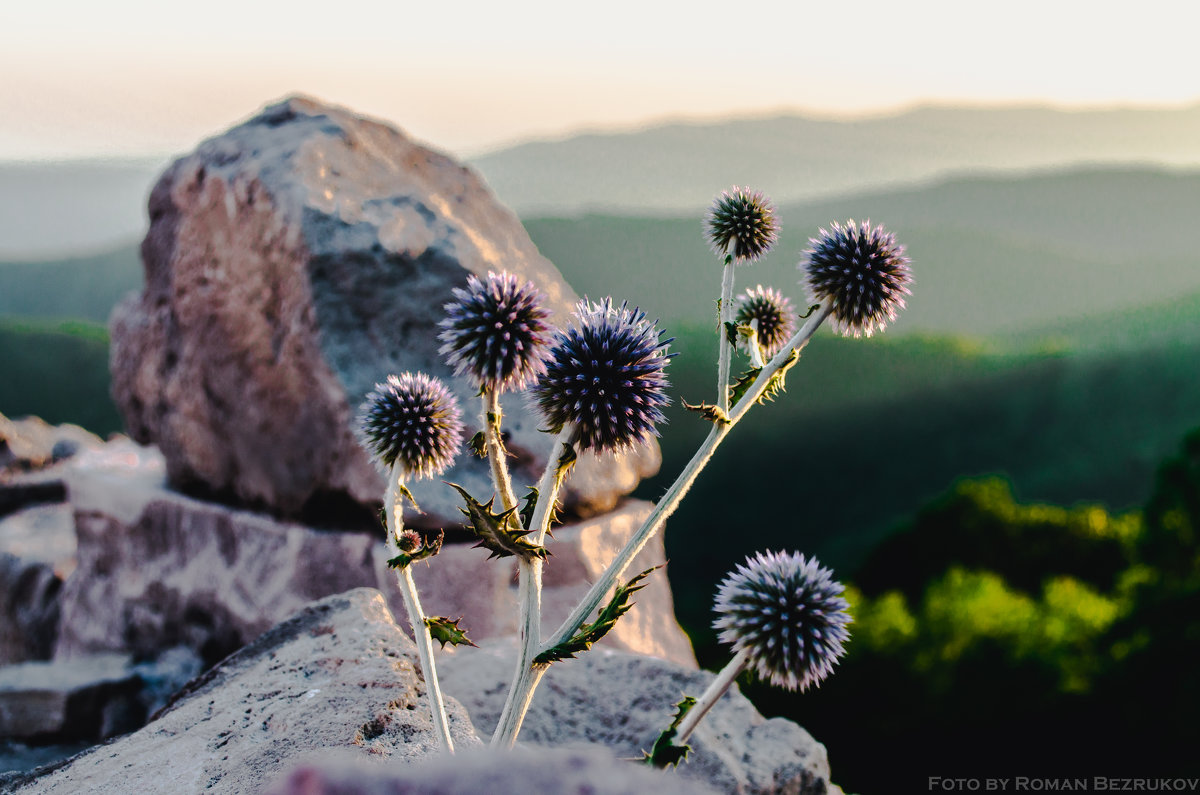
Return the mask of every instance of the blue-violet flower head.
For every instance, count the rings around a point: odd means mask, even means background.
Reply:
[[[735,652],[748,651],[751,664],[763,680],[790,690],[805,690],[820,683],[832,670],[835,663],[844,653],[844,643],[850,638],[847,626],[852,620],[847,610],[850,604],[841,596],[845,587],[833,579],[830,570],[800,553],[757,553],[736,568],[720,585],[714,607],[718,617],[714,623],[721,641],[732,645]]]
[[[777,240],[779,228],[774,206],[761,192],[735,186],[716,197],[705,219],[705,231],[713,251],[720,256],[731,254],[735,262],[757,260],[771,248]]]
[[[405,372],[399,375],[390,375],[368,395],[360,414],[360,428],[364,446],[388,469],[397,464],[405,474],[419,479],[432,477],[441,473],[451,465],[462,443],[463,425],[456,399],[439,379],[420,373]]]
[[[758,285],[738,296],[735,311],[736,324],[749,326],[757,320],[757,338],[767,358],[773,357],[796,332],[796,313],[789,299],[778,290]]]
[[[888,322],[894,321],[898,310],[905,307],[904,295],[910,295],[911,273],[904,246],[897,242],[894,235],[880,226],[872,226],[868,220],[858,225],[851,219],[844,225],[834,222],[829,230],[821,229],[819,237],[810,239],[811,248],[806,251],[807,261],[802,263],[807,288],[814,301],[832,300],[832,316],[839,331],[845,335],[870,337],[875,331],[882,331]]]
[[[662,332],[637,309],[629,310],[624,303],[618,308],[607,298],[598,303],[581,301],[576,310],[579,324],[557,334],[546,372],[531,389],[532,397],[552,428],[558,430],[570,423],[576,427],[579,448],[618,452],[657,436],[656,426],[665,420],[663,410],[669,403],[665,370],[670,357],[665,351],[671,340],[661,340]]]
[[[459,375],[467,374],[482,388],[499,392],[522,388],[544,372],[552,333],[544,295],[529,280],[522,284],[513,273],[489,273],[485,280],[471,275],[466,287],[452,290],[455,300],[445,305],[447,316],[439,325],[443,330],[439,336],[443,344],[439,350]]]

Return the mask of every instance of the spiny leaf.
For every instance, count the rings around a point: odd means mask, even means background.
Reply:
[[[649,753],[644,752],[643,761],[648,765],[660,768],[676,765],[685,760],[691,749],[689,745],[676,745],[672,741],[676,736],[679,724],[698,701],[693,697],[686,696],[675,705],[677,710],[671,723],[658,737]]]
[[[478,646],[467,637],[465,628],[460,628],[459,623],[462,619],[451,620],[446,617],[432,616],[425,619],[425,623],[430,633],[431,638],[440,642],[443,648],[448,644],[456,646],[461,645]]]
[[[623,586],[618,586],[608,604],[600,610],[594,622],[583,624],[570,639],[543,652],[534,658],[534,664],[548,664],[559,660],[574,658],[576,654],[586,651],[612,629],[618,619],[634,606],[629,597],[646,586],[641,581],[656,569],[661,568],[663,564],[644,571],[633,577]]]
[[[782,366],[774,373],[757,401],[760,405],[772,401],[779,393],[786,391],[785,384],[787,372],[799,361],[800,353],[794,349]],[[742,374],[739,378],[730,388],[730,407],[734,408],[751,388],[761,372],[763,368],[751,368]]]
[[[787,372],[798,362],[800,355],[798,351],[793,350],[786,361],[775,373],[771,378],[758,401],[759,405],[771,401],[780,393],[786,391],[785,382]]]
[[[397,486],[399,493],[410,502],[414,510],[418,513],[423,513],[411,492],[404,483],[399,483]]]
[[[521,509],[519,514],[522,526],[529,529],[535,511],[539,496],[538,488],[530,486],[525,498],[525,504]]]
[[[519,556],[526,559],[539,558],[545,559],[549,554],[545,547],[532,544],[524,538],[529,531],[521,529],[515,515],[516,507],[500,513],[493,513],[494,496],[485,504],[481,504],[460,486],[449,482],[449,485],[458,491],[468,507],[460,510],[471,520],[468,527],[480,541],[476,546],[486,548],[491,553],[488,558],[497,557]]]
[[[540,497],[537,487],[529,486],[524,505],[520,510],[520,517],[523,527],[532,531],[531,523]],[[553,536],[553,527],[559,520],[557,505],[550,506],[547,532]]]
[[[730,386],[730,408],[734,408],[750,388],[761,372],[762,368],[755,367],[748,370],[742,374],[734,384]]]
[[[737,323],[730,321],[725,321],[724,327],[726,338],[729,344],[735,346],[739,335],[739,327]]]
[[[429,538],[422,537],[422,546],[412,552],[402,552],[395,557],[388,560],[387,564],[390,568],[401,569],[415,562],[429,558],[439,553],[444,539],[444,531],[439,530],[436,536]]]
[[[484,431],[479,431],[469,440],[468,447],[474,455],[480,458],[487,458],[486,443],[486,437]]]
[[[718,406],[702,402],[696,405],[690,404],[685,400],[680,400],[685,409],[698,413],[705,419],[711,422],[723,424],[728,424],[731,422],[727,415]]]
[[[578,458],[578,455],[573,444],[564,444],[562,452],[557,462],[558,470],[558,476],[563,477],[576,462]]]

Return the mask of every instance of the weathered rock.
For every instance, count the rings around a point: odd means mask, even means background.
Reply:
[[[365,759],[413,760],[437,750],[423,678],[418,669],[415,647],[396,625],[379,592],[361,589],[317,602],[272,629],[191,684],[178,698],[141,730],[81,754],[54,770],[0,780],[21,793],[73,793],[153,792],[158,793],[257,793],[302,756],[323,749],[350,749]],[[446,704],[455,744],[464,748],[479,744],[464,708],[451,698]]]
[[[42,742],[64,742],[74,740],[100,740],[137,727],[144,718],[144,710],[138,702],[141,683],[126,655],[108,654],[80,658],[67,662],[28,662],[0,667],[0,738]]]
[[[0,666],[24,661],[49,659],[53,653],[56,641],[59,617],[59,595],[62,582],[51,566],[42,562],[0,552]]]
[[[14,421],[0,413],[0,474],[37,470],[70,457],[80,450],[97,447],[103,443],[97,436],[76,425],[66,424],[54,426],[37,417],[25,417]]]
[[[699,696],[714,675],[655,658],[597,649],[575,660],[552,664],[536,694],[520,735],[521,742],[538,745],[598,744],[610,749],[620,758],[640,757],[671,720],[675,704],[684,694]],[[735,687],[711,711],[690,739],[693,752],[677,772],[686,778],[707,783],[719,791],[729,793],[841,793],[832,783],[825,748],[797,724],[782,718],[765,719]],[[490,736],[502,708],[515,651],[512,645],[489,644],[485,649],[463,649],[438,664],[444,691],[459,700],[469,711],[481,736]]]
[[[188,646],[212,664],[312,600],[360,586],[381,588],[397,615],[405,614],[382,537],[363,532],[324,532],[307,526],[180,495],[164,486],[161,463],[151,448],[113,448],[109,467],[99,453],[81,459],[68,474],[78,542],[78,568],[64,585],[57,657],[66,658],[103,651],[126,651],[142,657],[175,645]],[[516,633],[515,565],[509,561],[488,560],[486,551],[449,543],[436,558],[413,569],[427,613],[460,618],[475,641]],[[557,529],[546,568],[545,617],[548,631],[558,624],[651,508],[647,503],[631,501],[616,512]],[[666,574],[656,573],[605,644],[695,665],[689,641],[676,623]],[[655,540],[635,560],[636,571],[664,562],[661,540]]]
[[[45,660],[52,656],[57,636],[59,616],[59,596],[63,579],[75,568],[75,537],[72,511],[69,505],[60,503],[28,507],[0,519],[0,665],[31,660]]]
[[[410,765],[364,765],[361,760],[344,753],[304,762],[268,790],[266,795],[444,795],[448,793],[488,793],[492,795],[530,795],[534,793],[585,793],[592,795],[707,795],[717,792],[694,781],[617,758],[604,748],[567,749],[470,749],[451,756],[437,755]]]
[[[289,98],[203,145],[171,166],[151,192],[150,228],[142,247],[147,286],[113,311],[111,358],[114,396],[134,439],[163,448],[171,482],[187,491],[216,494],[293,517],[317,515],[358,503],[370,517],[383,492],[383,480],[355,439],[354,418],[366,393],[389,373],[419,369],[448,379],[464,400],[470,425],[480,426],[468,381],[453,377],[437,352],[436,325],[453,290],[470,276],[503,269],[533,280],[545,291],[560,323],[567,321],[576,296],[551,263],[541,257],[514,215],[496,201],[476,174],[447,157],[416,144],[392,127],[307,98]],[[591,463],[591,476],[578,479],[568,493],[568,504],[582,513],[605,509],[657,466],[657,451]],[[552,443],[520,395],[504,399],[505,422],[517,483],[536,483]],[[440,484],[413,488],[428,516],[410,518],[433,526],[457,519],[456,501]],[[446,477],[485,499],[492,491],[485,462],[464,454]]]

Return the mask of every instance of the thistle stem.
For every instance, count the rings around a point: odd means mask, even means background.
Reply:
[[[572,613],[543,645],[543,650],[547,650],[569,639],[596,609],[619,580],[632,561],[676,509],[721,442],[736,424],[757,401],[777,372],[786,364],[792,353],[803,349],[821,324],[832,312],[832,304],[826,301],[762,370],[748,391],[729,414],[729,424],[716,423],[702,445],[639,529],[626,543],[603,574],[593,585]]]
[[[482,396],[485,441],[494,487],[499,495],[504,510],[510,510],[517,506],[517,499],[513,490],[506,459],[507,454],[504,448],[500,432],[502,413],[498,392],[493,389],[487,389]]]
[[[519,650],[512,684],[491,742],[493,746],[513,747],[532,698],[533,691],[546,666],[535,666],[532,661],[538,652],[541,641],[541,600],[543,560],[539,558],[518,558],[519,586]],[[574,426],[568,425],[561,430],[552,447],[547,465],[538,486],[538,500],[528,528],[531,542],[538,545],[543,544],[557,497],[567,470],[560,462],[567,450],[573,450],[575,431]]]
[[[737,677],[748,667],[750,660],[750,651],[744,648],[721,670],[686,714],[677,727],[673,743],[684,746],[700,722],[725,693]]]
[[[396,570],[397,578],[406,609],[421,667],[425,679],[431,711],[431,718],[444,750],[450,753],[454,753],[454,746],[434,661],[432,642],[409,566],[405,566]],[[389,477],[386,497],[387,541],[388,552],[395,555],[400,554],[397,538],[403,525],[400,468],[394,464]]]
[[[718,389],[717,404],[723,413],[728,414],[729,406],[729,374],[732,351],[728,336],[726,324],[732,320],[732,301],[736,260],[734,254],[727,254],[724,263],[718,329],[719,340],[718,363]]]

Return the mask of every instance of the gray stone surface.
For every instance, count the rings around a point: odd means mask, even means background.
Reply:
[[[46,660],[53,654],[57,638],[60,612],[58,600],[62,584],[52,565],[0,551],[0,666],[31,660]]]
[[[231,793],[259,792],[305,755],[321,749],[348,749],[364,759],[414,760],[437,749],[437,741],[431,724],[424,680],[418,668],[415,647],[395,623],[378,591],[360,589],[319,601],[269,631],[194,682],[143,729],[79,755],[58,768],[32,775],[0,778],[0,785],[22,793]],[[447,708],[456,745],[466,748],[479,744],[464,708],[449,698]]]
[[[574,745],[590,742],[610,749],[620,758],[640,757],[672,719],[674,704],[684,695],[700,696],[713,675],[656,658],[596,649],[575,660],[553,664],[540,685],[520,735],[520,742],[535,745]],[[826,749],[799,725],[782,718],[765,719],[735,687],[714,707],[690,739],[693,752],[677,772],[685,778],[706,783],[723,793],[841,793],[831,782]],[[513,644],[491,644],[481,649],[463,649],[438,665],[444,690],[467,707],[482,737],[490,737],[503,705],[514,656]]]
[[[100,740],[138,726],[144,717],[137,698],[141,688],[140,680],[132,669],[130,657],[118,654],[106,654],[56,662],[34,661],[0,667],[0,739],[46,742],[62,742],[74,740]]]
[[[111,319],[113,391],[129,431],[137,441],[157,443],[165,453],[171,482],[187,491],[213,493],[287,516],[310,516],[350,501],[373,509],[383,492],[382,479],[354,438],[354,417],[365,394],[389,373],[418,369],[449,379],[465,404],[471,435],[480,425],[473,387],[452,375],[437,353],[436,326],[453,289],[472,275],[503,269],[534,280],[547,295],[559,321],[567,322],[576,296],[550,262],[540,256],[515,216],[496,201],[476,174],[449,158],[414,143],[394,128],[312,99],[295,97],[281,101],[173,163],[153,189],[149,202],[150,228],[141,250],[146,274],[145,291],[119,305]],[[591,462],[567,493],[568,504],[583,514],[605,510],[659,464],[656,448],[637,455]],[[516,483],[536,483],[552,441],[519,395],[503,400]],[[413,489],[427,515],[409,520],[434,525],[457,519],[456,500],[439,484],[419,484]],[[491,491],[485,462],[465,454],[446,477],[486,500]]]
[[[125,651],[144,657],[175,645],[186,645],[212,664],[314,599],[364,585],[381,589],[398,617],[405,615],[393,572],[386,567],[387,553],[380,536],[356,532],[326,532],[293,522],[184,496],[166,487],[155,450],[128,444],[81,459],[68,474],[78,542],[76,570],[62,588],[57,657],[63,659],[104,651]],[[426,613],[461,618],[475,642],[516,632],[515,565],[510,561],[489,560],[484,550],[448,543],[436,558],[413,568]],[[617,511],[556,530],[545,578],[545,617],[548,631],[558,624],[651,508],[647,503],[632,500]],[[638,595],[637,604],[604,643],[695,665],[689,641],[675,621],[671,592],[664,573],[658,572]],[[661,540],[649,544],[635,563],[639,570],[664,561]]]
[[[619,760],[608,750],[591,747],[571,749],[471,749],[452,756],[438,755],[404,766],[390,764],[364,765],[361,760],[345,754],[331,755],[303,763],[267,790],[267,795],[447,795],[451,793],[487,793],[493,795],[714,795],[717,791],[668,772],[657,771],[627,760]]]

